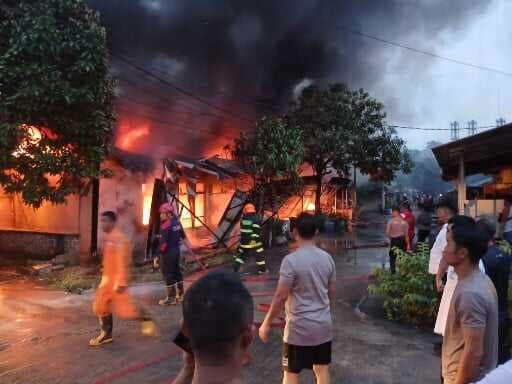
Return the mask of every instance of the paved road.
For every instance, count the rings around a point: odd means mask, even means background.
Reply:
[[[170,383],[179,368],[180,361],[179,352],[169,340],[180,319],[179,308],[160,308],[155,304],[163,288],[156,284],[133,287],[132,291],[139,301],[152,312],[159,326],[158,337],[147,338],[140,335],[137,323],[115,321],[115,342],[100,349],[89,349],[86,342],[96,333],[96,322],[90,311],[90,295],[67,295],[42,289],[29,282],[12,283],[0,286],[0,383],[81,384]],[[376,266],[380,266],[387,251],[381,248],[343,251],[338,238],[322,239],[321,245],[333,254],[337,265],[339,298],[335,316],[336,338],[333,346],[334,362],[332,368],[335,383],[362,383],[389,384],[418,382],[423,384],[438,383],[439,360],[432,352],[432,337],[430,332],[377,319],[363,319],[354,309],[366,292],[366,276]],[[269,344],[265,345],[256,340],[253,347],[253,363],[247,368],[246,383],[280,383],[280,357],[281,347],[280,330],[276,330]],[[286,249],[272,251],[270,266],[272,274],[268,280],[247,281],[247,286],[254,295],[256,303],[269,303],[276,283],[274,278]],[[256,320],[261,319],[264,313],[256,312]],[[310,374],[303,382],[314,382]]]

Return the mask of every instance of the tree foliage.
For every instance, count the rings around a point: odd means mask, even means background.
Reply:
[[[82,193],[86,191],[90,180],[100,176],[99,165],[109,151],[113,130],[113,84],[108,75],[105,29],[100,24],[98,14],[89,9],[84,0],[39,0],[7,1],[0,1],[0,183],[7,192],[19,192],[26,203],[38,208],[44,200],[60,204],[70,193]]]
[[[253,177],[255,188],[255,193],[259,199],[260,209],[266,196],[270,201],[271,205],[275,205],[278,189],[276,184],[281,180],[285,180],[293,185],[297,178],[297,171],[303,160],[304,148],[300,130],[296,127],[288,126],[282,118],[274,117],[266,117],[258,121],[254,134],[241,133],[240,137],[236,139],[232,150],[233,156],[242,164],[243,170]]]
[[[411,161],[405,149],[404,141],[395,135],[395,131],[385,124],[385,116],[383,104],[370,97],[364,90],[351,91],[345,84],[334,84],[324,88],[313,85],[305,88],[288,115],[289,123],[299,128],[303,137],[305,148],[305,160],[313,167],[317,180],[316,209],[318,214],[320,209],[320,194],[323,177],[334,169],[341,176],[349,176],[352,168],[357,168],[364,174],[370,174],[374,180],[389,182],[398,171],[409,172],[411,168]]]

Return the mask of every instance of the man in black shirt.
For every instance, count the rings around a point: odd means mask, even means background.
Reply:
[[[496,231],[496,225],[490,219],[484,218],[478,221],[478,225],[481,230],[489,240],[489,246],[485,255],[482,259],[486,273],[492,281],[496,289],[498,297],[499,323],[499,348],[498,363],[502,364],[510,359],[510,350],[508,341],[509,333],[508,296],[510,269],[512,261],[512,256],[499,247],[494,240],[494,236]]]

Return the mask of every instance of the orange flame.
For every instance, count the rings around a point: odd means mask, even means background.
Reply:
[[[130,127],[123,125],[121,126],[120,133],[116,140],[116,146],[124,150],[128,151],[134,149],[134,148],[140,140],[150,135],[150,129],[148,124],[145,124],[133,129]]]
[[[20,126],[20,129],[27,131],[27,137],[22,141],[18,147],[12,154],[15,158],[19,156],[26,153],[27,147],[31,144],[37,144],[41,141],[42,137],[41,130],[33,126],[29,126],[25,124]]]
[[[142,184],[143,205],[142,210],[142,224],[145,225],[149,225],[151,211],[151,207],[153,190],[153,186],[151,185],[146,184]]]
[[[314,203],[311,201],[310,201],[306,204],[305,205],[305,211],[307,212],[311,212],[315,211],[315,203]]]

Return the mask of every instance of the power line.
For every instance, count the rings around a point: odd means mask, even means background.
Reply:
[[[214,94],[218,94],[232,98],[236,99],[241,103],[252,106],[256,107],[260,106],[265,107],[271,110],[279,111],[279,108],[275,105],[246,96],[235,95],[230,93],[216,88],[205,86],[200,87],[205,88],[211,90]],[[170,74],[161,70],[161,69],[151,65],[150,69],[157,73],[167,77]]]
[[[186,103],[181,100],[177,100],[166,97],[165,95],[146,88],[142,86],[136,82],[126,77],[122,76],[117,76],[118,79],[127,84],[136,90],[138,90],[155,97],[159,99],[163,102],[175,106],[178,102],[182,106],[189,108],[193,108],[193,110],[189,109],[191,113],[195,111],[200,112],[199,106]],[[120,96],[123,97],[125,96]]]
[[[392,41],[388,40],[375,36],[366,34],[360,31],[356,30],[343,26],[339,26],[339,28],[353,34],[369,39],[373,40],[389,45],[397,47],[427,56],[428,56],[443,60],[469,67],[506,76],[512,77],[512,72],[508,72],[494,68],[475,64],[452,58],[416,48]]]
[[[405,126],[393,125],[389,125],[387,126],[391,128],[402,129],[418,130],[427,131],[450,131],[453,129],[451,128],[429,128],[423,127]],[[496,125],[489,125],[491,126],[486,126],[474,127],[475,130],[480,130],[485,129],[496,128]]]
[[[241,120],[248,122],[253,123],[253,120],[240,116],[226,109],[213,104],[206,100],[198,96],[197,96],[181,87],[180,87],[165,79],[164,79],[143,67],[131,61],[123,56],[117,54],[111,53],[112,56],[143,73],[147,76],[153,78],[158,81],[168,86],[176,91],[193,99],[211,108]]]
[[[141,91],[146,93],[174,106],[174,105],[178,104],[181,106],[188,108],[191,113],[202,113],[200,105],[188,103],[183,99],[172,99],[158,92],[153,91],[146,88],[128,78],[124,76],[118,76],[118,80],[119,79],[128,84],[133,88]],[[228,118],[234,118],[224,113],[222,114],[216,111],[212,111],[209,115],[223,119]],[[138,70],[136,75],[143,75]],[[135,70],[131,66],[130,69]]]
[[[202,116],[219,117],[219,115],[214,114],[206,112],[198,111],[182,110],[178,110],[161,105],[143,102],[139,100],[132,98],[129,96],[123,95],[118,98],[119,100],[124,101],[147,108],[159,109],[166,108],[169,113],[176,114],[196,116]]]

